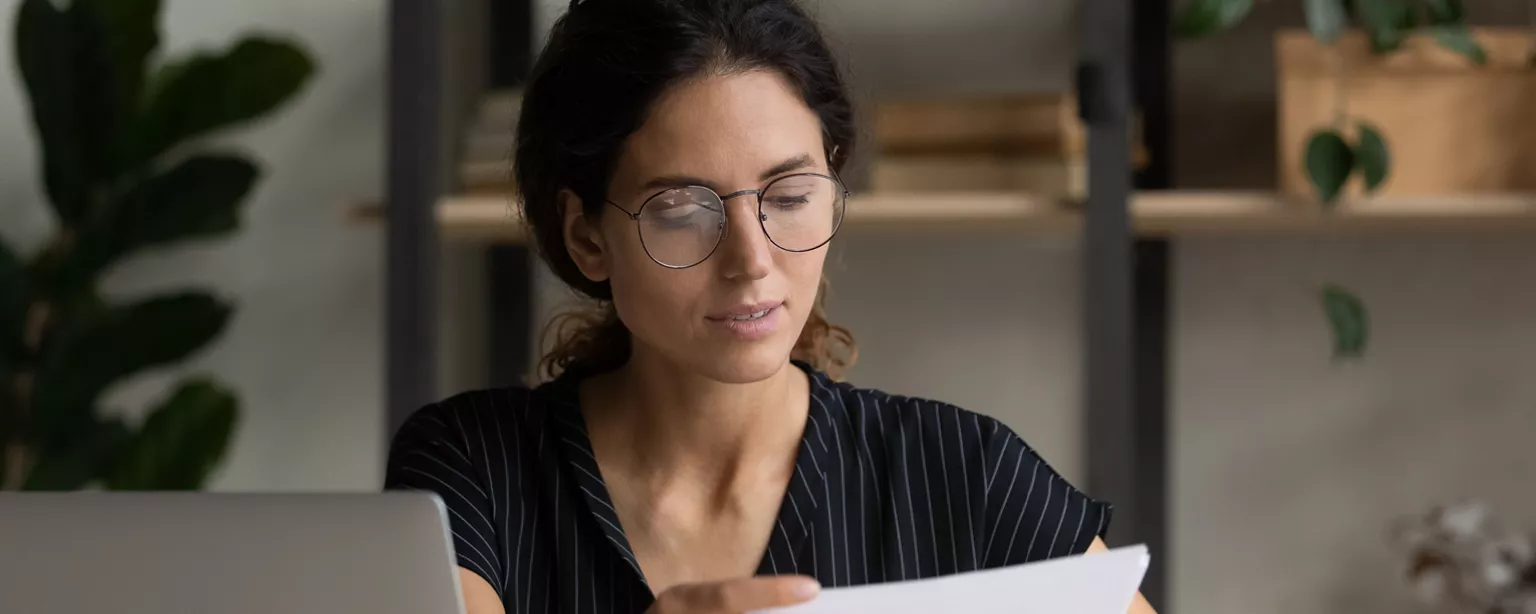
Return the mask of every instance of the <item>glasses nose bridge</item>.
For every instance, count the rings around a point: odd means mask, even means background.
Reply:
[[[746,189],[719,196],[720,200],[723,202],[728,201],[741,196],[750,195],[758,196],[760,197],[763,191],[759,189]]]
[[[724,195],[717,195],[723,205],[731,200],[742,196],[751,195],[756,196],[754,204],[759,206],[764,190],[760,189],[744,189]],[[723,234],[728,234],[729,223],[724,219],[722,219],[721,223]],[[760,223],[763,217],[760,210],[755,210],[754,215]],[[723,206],[721,212],[723,218],[727,218],[731,217],[727,215]],[[765,233],[767,229],[762,229]],[[724,235],[720,240],[724,240]]]

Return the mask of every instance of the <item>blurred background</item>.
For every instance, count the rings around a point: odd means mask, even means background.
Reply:
[[[1536,7],[1525,0],[1341,1],[1333,18],[1317,1],[1137,0],[1136,5],[1064,0],[812,0],[862,104],[866,146],[846,178],[856,197],[829,262],[831,315],[860,341],[854,383],[943,400],[1001,418],[1068,477],[1095,492],[1090,465],[1108,457],[1115,492],[1131,492],[1128,538],[1160,545],[1158,598],[1162,612],[1446,612],[1494,610],[1422,603],[1419,590],[1473,583],[1449,571],[1464,560],[1480,582],[1536,595],[1536,559],[1527,540],[1484,541],[1478,508],[1452,508],[1405,538],[1401,522],[1462,501],[1478,501],[1513,534],[1536,531],[1536,90]],[[300,48],[314,70],[237,72],[294,84],[244,124],[194,133],[199,147],[248,155],[263,172],[240,196],[239,229],[167,249],[151,241],[101,272],[98,291],[108,304],[194,286],[215,294],[234,311],[200,343],[116,373],[94,406],[143,430],[89,461],[107,468],[197,465],[190,479],[107,477],[104,483],[249,491],[366,491],[380,487],[388,433],[409,406],[465,389],[520,381],[529,371],[544,320],[574,299],[526,253],[510,208],[507,149],[527,60],[567,1],[463,0],[395,9],[381,0],[165,0],[155,63],[201,51],[221,53],[253,33],[278,37]],[[1076,99],[1103,95],[1080,89],[1079,68],[1108,10],[1121,16],[1137,85],[1126,156],[1139,183],[1129,202],[1138,262],[1113,268],[1143,292],[1125,305],[1096,305],[1090,288],[1081,212],[1106,170],[1089,161]],[[0,85],[0,238],[40,278],[66,224],[46,185],[37,118],[21,73]],[[162,436],[146,421],[186,376],[219,381],[200,397]],[[1089,355],[1086,342],[1105,311],[1133,318],[1138,346],[1113,333],[1104,350],[1135,352],[1134,360]],[[228,438],[228,449],[155,457],[168,443]],[[1092,418],[1141,416],[1124,436],[1105,444]],[[1137,392],[1094,393],[1096,358]],[[14,370],[11,404],[45,388]],[[416,261],[387,311],[387,277]],[[402,30],[400,15],[428,15],[426,32]],[[3,28],[10,67],[25,43]],[[44,317],[23,309],[21,344]],[[25,481],[13,450],[7,488]],[[1153,493],[1118,486],[1149,476]],[[395,204],[433,202],[404,216]]]

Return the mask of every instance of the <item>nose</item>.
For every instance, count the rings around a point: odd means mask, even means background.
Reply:
[[[734,280],[756,280],[764,278],[769,274],[773,263],[774,248],[765,234],[758,218],[759,212],[755,195],[748,194],[726,201],[727,227],[718,254],[724,277]]]

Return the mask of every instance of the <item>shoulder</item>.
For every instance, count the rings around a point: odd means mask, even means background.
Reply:
[[[817,396],[834,423],[842,423],[877,473],[894,482],[911,475],[933,475],[935,481],[982,504],[979,509],[985,533],[985,566],[1005,565],[1084,552],[1095,536],[1104,534],[1112,514],[1112,505],[1094,499],[1062,475],[1021,436],[1000,420],[941,401],[832,382],[820,377]]]
[[[945,402],[928,398],[891,393],[880,389],[860,387],[849,383],[835,382],[822,378],[816,387],[827,412],[857,428],[868,437],[875,437],[883,441],[904,440],[906,444],[945,448],[946,453],[961,452],[976,457],[990,449],[1021,445],[1023,449],[1030,449],[1021,437],[998,419]]]
[[[560,397],[548,389],[547,385],[533,388],[519,386],[483,389],[459,393],[416,410],[398,428],[391,439],[386,470],[387,487],[419,479],[423,473],[460,472],[477,481],[501,479],[500,473],[513,469],[528,457],[529,446],[537,446],[551,408],[560,404]]]
[[[467,447],[467,440],[488,430],[496,429],[497,425],[526,422],[534,414],[542,413],[544,403],[527,387],[509,387],[462,392],[415,410],[401,425],[393,438],[396,443],[419,439],[448,442]]]

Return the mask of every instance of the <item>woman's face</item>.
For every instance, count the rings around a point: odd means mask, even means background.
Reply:
[[[672,88],[657,101],[642,127],[627,140],[609,189],[608,200],[631,213],[642,213],[637,222],[610,205],[594,227],[580,215],[580,206],[566,205],[566,228],[569,252],[589,279],[610,281],[617,313],[633,334],[636,357],[658,359],[723,382],[740,383],[763,380],[784,367],[814,304],[827,249],[824,245],[801,253],[785,250],[815,247],[816,243],[794,244],[820,231],[820,225],[792,219],[810,198],[821,198],[831,184],[812,177],[781,178],[807,172],[830,176],[819,120],[781,76],[774,72],[756,71],[688,81]],[[726,199],[711,206],[706,192],[674,190],[642,207],[652,195],[690,185],[704,185]],[[730,195],[743,190],[761,190],[772,184],[759,221],[759,200],[755,194]],[[652,256],[674,266],[685,266],[708,253],[701,263],[685,268],[662,267]],[[718,235],[723,211],[724,234],[711,253],[707,249]]]

